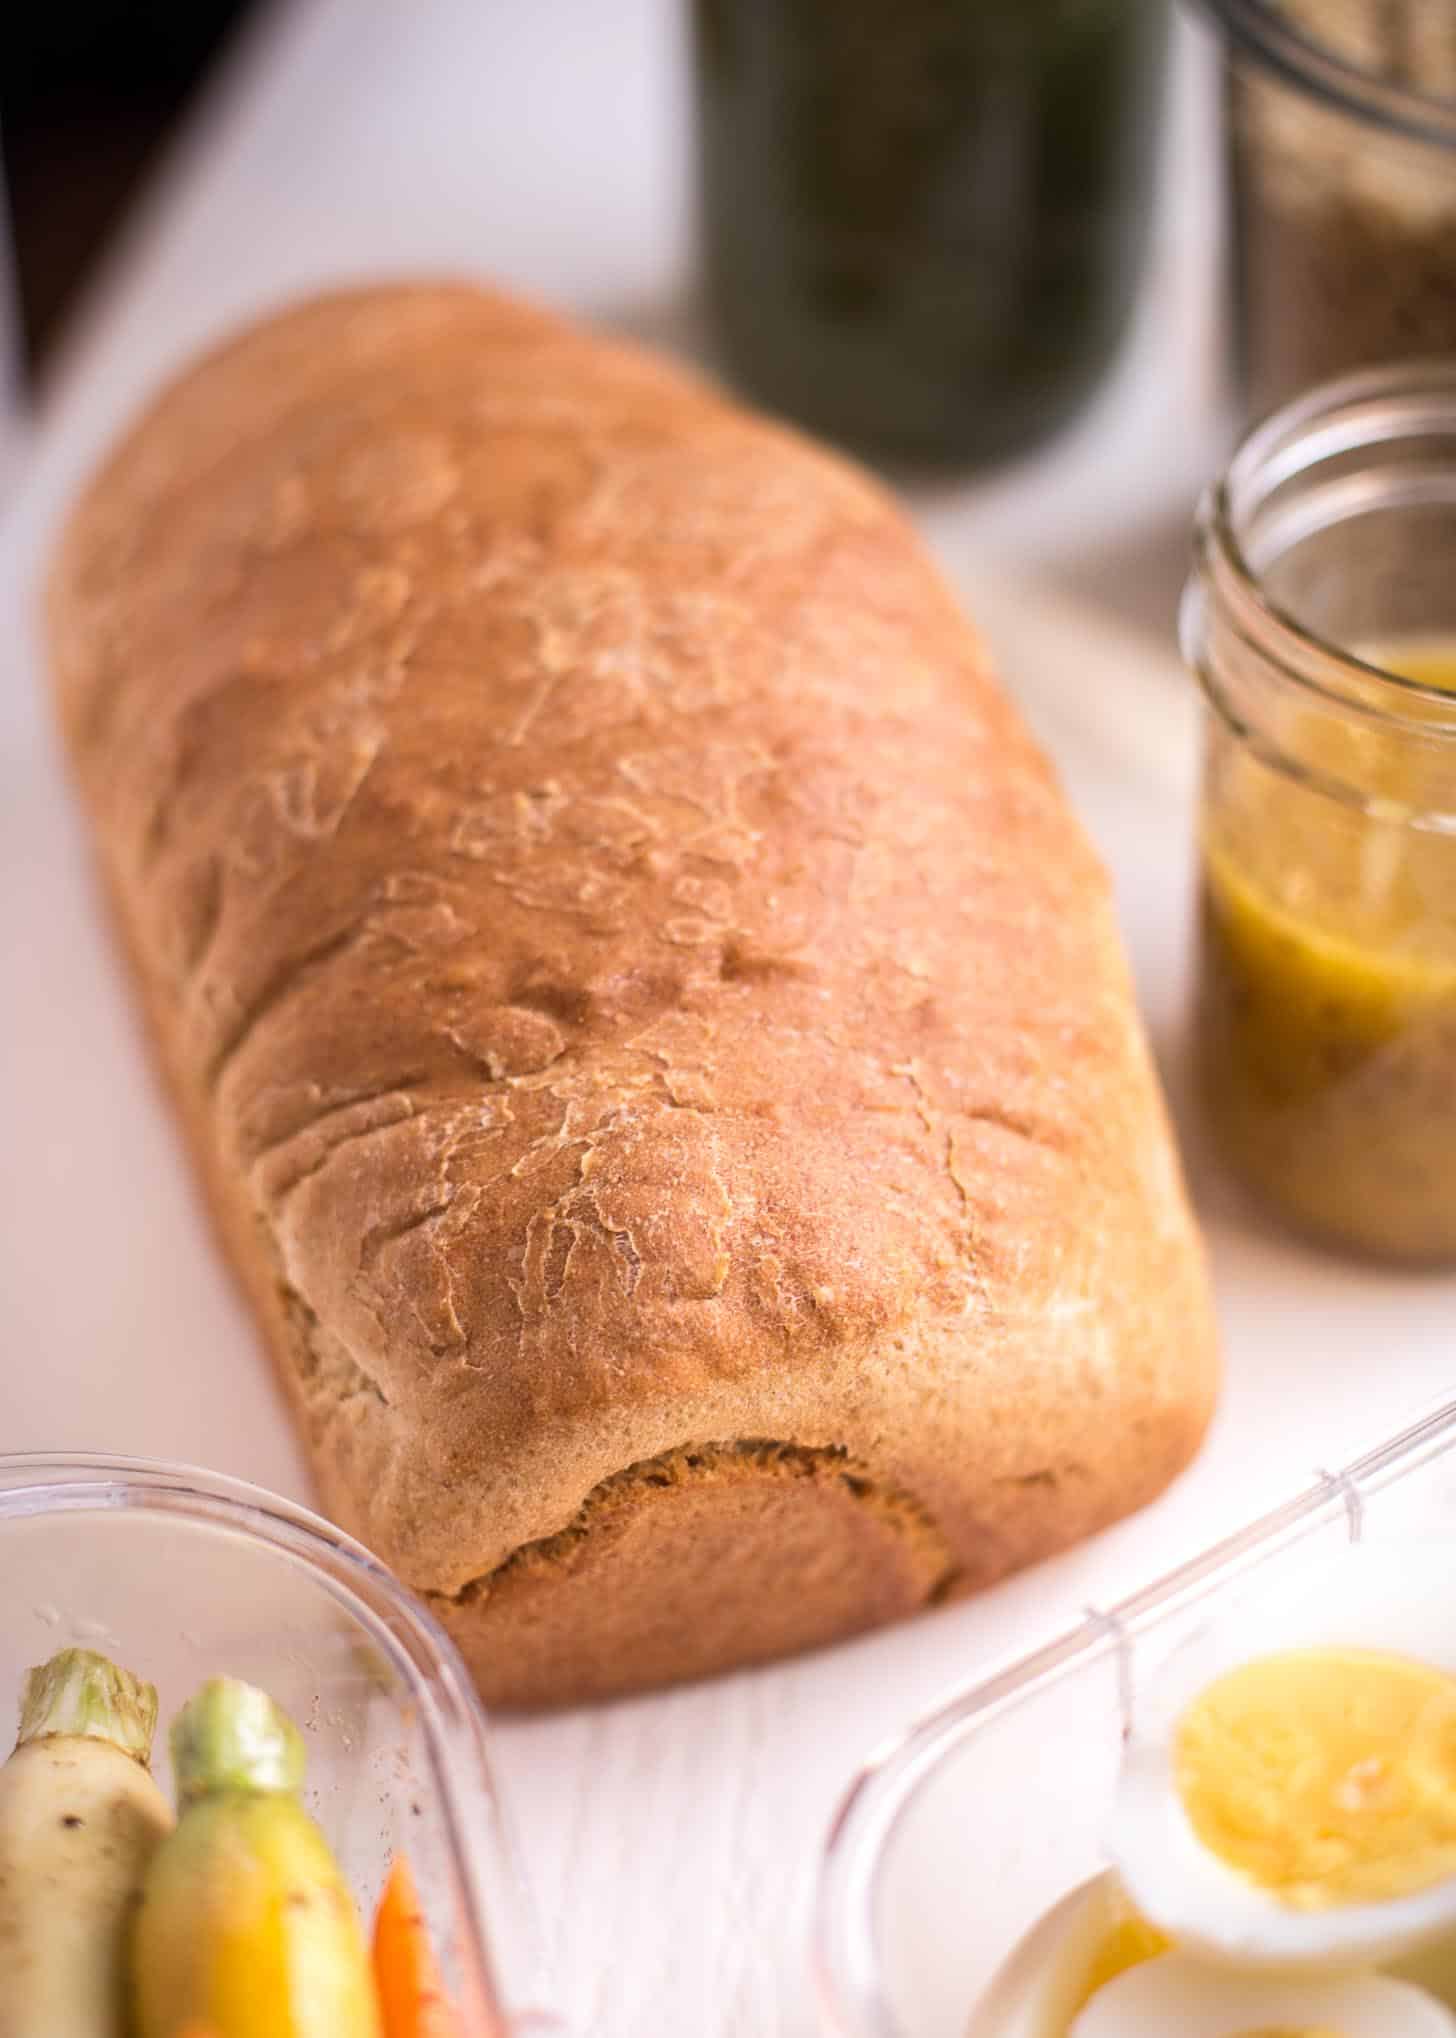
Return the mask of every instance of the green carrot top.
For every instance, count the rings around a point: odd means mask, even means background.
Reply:
[[[110,1741],[145,1767],[149,1762],[158,1711],[158,1697],[155,1688],[95,1651],[71,1646],[27,1673],[22,1693],[17,1747],[48,1737],[81,1736]]]
[[[213,1794],[231,1792],[296,1793],[302,1786],[306,1762],[303,1740],[288,1715],[263,1691],[238,1679],[221,1677],[208,1680],[180,1711],[171,1728],[170,1741],[173,1767],[179,1796],[184,1804]]]

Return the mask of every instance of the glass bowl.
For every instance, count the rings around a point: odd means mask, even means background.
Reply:
[[[0,1455],[0,1710],[16,1703],[24,1671],[69,1643],[96,1647],[157,1684],[164,1724],[206,1676],[229,1672],[265,1687],[291,1714],[305,1734],[309,1763],[306,1798],[334,1847],[365,1916],[370,1915],[393,1854],[407,1853],[448,1982],[483,2038],[542,2038],[565,2029],[546,2009],[537,1933],[507,1819],[488,1762],[485,1719],[455,1649],[431,1618],[363,1548],[307,1511],[252,1486],[185,1467],[137,1460]],[[165,1789],[170,1783],[164,1731],[159,1731],[154,1766]]]
[[[874,1755],[851,1787],[833,1822],[820,1875],[814,1931],[814,1961],[824,2029],[835,2038],[965,2038],[993,1977],[1024,1934],[1054,1905],[1107,1866],[1101,1843],[1123,1745],[1145,1680],[1188,1633],[1249,1585],[1276,1586],[1282,1574],[1357,1540],[1456,1536],[1456,1402],[1451,1402],[1338,1473],[1323,1472],[1296,1498],[1110,1611],[1089,1610],[1078,1626],[1036,1654],[978,1684]]]

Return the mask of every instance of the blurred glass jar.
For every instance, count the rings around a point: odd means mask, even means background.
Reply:
[[[1320,381],[1354,368],[1456,352],[1456,9],[1446,0],[1208,0],[1226,35],[1226,98],[1237,363],[1251,412],[1260,415]]]
[[[1330,1241],[1394,1260],[1456,1263],[1456,361],[1363,373],[1321,387],[1270,418],[1247,437],[1206,502],[1184,615],[1184,647],[1208,701],[1201,836],[1203,886],[1195,1022],[1196,1063],[1209,1131],[1242,1178],[1287,1220]]]
[[[889,454],[939,463],[998,458],[1033,444],[1072,416],[1096,388],[1127,327],[1148,237],[1164,91],[1168,21],[1167,0],[695,0],[700,188],[709,294],[731,366],[756,397],[818,431]]]

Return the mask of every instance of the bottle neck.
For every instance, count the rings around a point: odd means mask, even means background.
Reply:
[[[1404,645],[1448,646],[1456,672],[1456,364],[1430,364],[1352,377],[1316,390],[1254,428],[1206,497],[1199,519],[1195,565],[1181,615],[1184,648],[1214,715],[1271,767],[1341,800],[1414,825],[1456,832],[1456,694],[1390,669]]]

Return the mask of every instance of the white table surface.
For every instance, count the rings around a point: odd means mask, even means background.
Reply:
[[[675,0],[299,0],[275,6],[236,54],[132,229],[49,388],[25,472],[0,527],[0,1120],[9,1160],[0,1194],[0,1447],[97,1449],[182,1456],[307,1498],[307,1478],[235,1299],[214,1256],[88,892],[81,838],[57,770],[31,638],[34,576],[56,514],[105,437],[159,373],[221,324],[291,290],[362,273],[475,270],[668,344],[692,348],[691,234],[681,20]],[[1358,1270],[1265,1235],[1202,1160],[1189,1130],[1189,1162],[1214,1253],[1229,1370],[1223,1409],[1198,1467],[1142,1517],[984,1598],[808,1661],[672,1695],[500,1728],[500,1759],[558,1961],[561,2004],[591,2038],[672,2032],[700,2038],[806,2038],[816,2028],[804,1945],[815,1858],[834,1803],[861,1755],[882,1736],[983,1669],[1144,1581],[1451,1390],[1455,1284]],[[1121,370],[1087,421],[1045,455],[979,483],[912,494],[926,531],[972,601],[1114,871],[1146,1013],[1178,1102],[1196,719],[1169,625],[1194,493],[1221,446],[1213,311],[1211,101],[1206,54],[1185,36],[1157,256],[1142,323]]]

